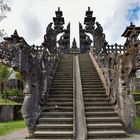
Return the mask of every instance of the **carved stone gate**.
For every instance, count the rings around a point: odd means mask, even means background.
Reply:
[[[59,7],[57,12],[56,10],[56,17],[53,18],[53,24],[52,22],[47,26],[46,33],[44,36],[44,42],[39,46],[33,45],[29,46],[22,36],[21,38],[16,31],[9,37],[4,38],[4,41],[0,43],[0,62],[12,68],[16,71],[19,71],[23,75],[24,79],[24,88],[23,92],[25,96],[22,108],[22,114],[28,128],[30,134],[33,132],[41,110],[41,107],[44,103],[49,93],[50,85],[59,61],[63,53],[70,53],[70,22],[65,30],[64,28],[64,19],[62,11],[61,12]],[[113,44],[115,45],[110,45],[106,42],[105,37],[102,26],[97,22],[95,22],[96,17],[93,17],[93,11],[91,11],[89,6],[84,22],[85,26],[84,29],[82,25],[83,24],[79,23],[80,45],[80,53],[85,53],[90,52],[90,55],[93,55],[102,72],[104,81],[104,85],[109,98],[114,105],[127,131],[133,129],[135,114],[135,105],[133,97],[130,91],[130,82],[132,77],[136,70],[140,69],[140,42],[138,38],[140,31],[140,27],[136,27],[132,24],[128,27],[126,29],[122,36],[126,38],[126,43],[123,45]],[[59,33],[63,33],[59,40],[56,39]],[[92,34],[92,39],[87,35]],[[57,48],[57,42],[60,45]],[[93,46],[90,44],[93,43]]]

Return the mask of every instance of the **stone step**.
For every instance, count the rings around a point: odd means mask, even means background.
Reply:
[[[96,94],[100,95],[99,94],[103,95],[107,95],[105,93],[107,92],[105,90],[97,91],[93,90],[95,91],[83,91],[84,96],[86,94],[91,94],[98,95]]]
[[[94,77],[98,77],[99,79],[99,76],[97,72],[91,71],[90,72],[84,71],[85,72],[81,71],[80,70],[80,75],[83,77],[91,77],[89,76]]]
[[[64,76],[68,75],[69,76],[73,76],[73,71],[65,72],[67,71],[61,72],[63,71],[59,71],[55,73],[56,77],[58,75],[59,76],[63,76],[64,74]]]
[[[73,78],[73,75],[55,75],[54,78]]]
[[[46,118],[44,117],[48,118],[46,117],[53,118],[57,118],[55,117],[62,118],[68,118],[73,116],[73,112],[72,111],[70,112],[43,112],[41,113],[41,117]]]
[[[102,102],[87,102],[89,101],[85,102],[85,107],[88,106],[108,106],[113,105],[108,102],[109,101],[104,102],[106,101]]]
[[[55,88],[73,88],[73,84],[66,85],[64,84],[60,84],[62,85],[58,84],[56,84],[58,85],[54,84],[50,87]]]
[[[95,124],[87,124],[87,129],[91,131],[92,129],[92,131],[105,130],[123,130],[123,128],[122,124],[118,123],[99,123],[101,124],[97,123],[93,123]]]
[[[83,91],[99,91],[106,90],[102,87],[94,87],[86,88],[82,87]]]
[[[82,74],[86,74],[97,73],[97,71],[93,65],[92,64],[89,66],[82,67],[80,66],[81,69],[80,70]],[[90,68],[92,69],[88,69],[88,70],[87,72],[87,68]],[[85,67],[86,67],[86,68],[85,69]]]
[[[59,90],[55,91],[56,90],[50,90],[50,95],[53,94],[65,94],[72,95],[73,93],[73,91],[71,89],[70,91],[66,90],[61,90],[63,91]]]
[[[99,73],[95,74],[93,73],[89,75],[80,73],[81,74],[81,78],[99,78],[100,79],[99,75],[97,74]]]
[[[52,88],[51,86],[50,91],[72,91],[73,93],[73,88],[69,88],[65,87],[61,88]]]
[[[82,88],[83,92],[87,92],[85,91],[90,92],[90,91],[93,92],[99,92],[97,91],[101,92],[104,91],[105,93],[105,89],[104,88],[100,88],[96,87],[98,88]]]
[[[54,77],[55,80],[61,80],[59,81],[64,80],[73,80],[73,77]]]
[[[54,111],[52,112],[56,111],[57,112],[62,111],[60,112],[68,111],[66,112],[70,111],[69,112],[73,111],[73,107],[60,107],[56,105],[57,106],[52,107],[48,107],[44,108],[43,109],[42,111],[46,112],[45,111],[47,112]]]
[[[68,103],[74,101],[72,100],[52,100],[54,99],[50,100],[48,98],[47,102],[49,103],[52,102],[56,102],[55,106],[56,105],[58,104],[56,103],[63,103],[61,104],[65,103]]]
[[[82,85],[102,85],[103,87],[103,85],[102,81],[98,80],[100,81],[90,80],[91,81],[87,80],[81,80]]]
[[[72,61],[67,61],[65,62],[60,62],[60,65],[59,63],[58,68],[69,67],[67,68],[72,68],[72,63],[73,65]]]
[[[99,101],[100,102],[109,101],[111,99],[109,99],[105,97],[106,98],[102,98],[96,97],[97,98],[93,97],[95,98],[88,97],[84,97],[84,101],[90,101],[88,102],[92,101],[95,102]]]
[[[119,138],[126,137],[126,132],[122,130],[113,130],[115,131],[111,130],[106,131],[108,130],[104,131],[100,131],[102,130],[98,131],[88,131],[88,138],[116,138],[121,137]]]
[[[61,139],[68,138],[70,139],[73,138],[73,131],[38,131],[34,132],[35,139],[37,137],[41,138],[39,137],[43,138],[47,138],[45,137],[52,139],[52,138],[56,139],[60,139],[61,137]]]
[[[109,97],[105,94],[100,94],[88,93],[84,93],[83,95],[84,97],[95,98],[107,98]]]
[[[55,76],[71,76],[72,78],[73,74],[72,71],[70,72],[65,73],[67,72],[57,72],[56,71]]]
[[[61,98],[48,98],[47,102],[48,101],[51,101],[56,102],[54,101],[59,102],[64,102],[73,101],[73,98],[63,98],[59,97]]]
[[[94,80],[92,81],[101,81],[101,79],[100,78],[92,77],[82,77],[81,80],[83,81],[87,80],[88,81]]]
[[[72,97],[73,99],[73,94],[61,93],[51,93],[49,97],[54,98],[56,98],[65,97],[63,98],[68,97]]]
[[[48,118],[44,117],[40,117],[39,120],[40,125],[41,123],[50,124],[61,124],[59,123],[66,124],[72,124],[73,122],[73,118],[66,118],[62,117],[62,118],[57,117],[53,117],[52,119],[52,117],[50,118],[46,117]]]
[[[91,112],[102,111],[114,111],[114,108],[110,106],[108,107],[102,106],[104,107],[98,107],[100,106],[95,107],[91,107],[87,106],[89,107],[85,107],[85,111],[91,111],[89,112],[93,111]]]
[[[81,79],[82,84],[84,82],[90,82],[99,83],[103,82],[99,79],[92,79],[88,78],[90,79]]]
[[[65,86],[69,85],[67,86],[73,86],[73,81],[69,82],[64,82],[58,81],[56,82],[52,82],[52,85],[50,86],[56,85],[60,86],[58,85],[62,86],[65,85]]]
[[[72,73],[73,68],[71,67],[66,67],[66,66],[62,68],[58,67],[57,71],[60,72],[67,72]]]
[[[120,117],[104,117],[100,116],[102,117],[90,117],[86,118],[87,123],[94,123],[92,124],[96,123],[94,124],[98,123],[100,124],[101,123],[120,123],[121,122],[119,118]]]
[[[47,100],[46,105],[47,106],[56,106],[56,105],[60,107],[61,106],[65,106],[65,107],[69,106],[73,106],[73,102],[68,101],[70,102],[56,102],[52,101],[54,102],[48,102]]]
[[[98,76],[99,77],[98,73],[96,72],[97,73],[92,72],[91,74],[88,70],[88,72],[80,72],[81,76],[85,76],[89,77],[92,76]]]
[[[72,109],[74,108],[71,106],[62,106],[64,107],[60,106],[59,107],[59,103],[58,105],[56,104],[57,105],[53,104],[55,105],[53,106],[49,107],[51,106],[46,106],[42,107],[42,111],[44,111],[52,109],[52,110],[57,109],[62,109],[66,110],[69,109],[67,110]]]
[[[117,117],[118,116],[117,113],[113,112],[115,111],[107,112],[109,111],[99,112],[100,111],[96,112],[91,112],[89,111],[85,113],[86,115],[86,117]]]
[[[98,85],[92,84],[82,84],[82,88],[97,88],[95,87],[100,88],[104,88],[102,84],[96,84]]]
[[[71,79],[53,79],[52,83],[53,82],[66,82],[73,83],[73,80]]]
[[[90,76],[85,75],[81,75],[81,79],[100,79],[99,75],[90,75],[92,76],[88,75]]]
[[[73,128],[73,124],[38,124],[36,128],[38,130],[43,130],[41,131],[47,130],[48,131],[49,130],[60,131],[64,130],[62,131],[67,130],[71,130],[72,132]]]

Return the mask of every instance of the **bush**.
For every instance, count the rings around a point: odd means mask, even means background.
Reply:
[[[4,90],[3,98],[6,98],[8,96],[21,96],[22,94],[22,90],[17,89],[13,88],[13,89]]]
[[[140,117],[136,117],[135,124],[135,130],[140,130]]]
[[[133,90],[132,93],[135,94],[140,94],[140,90],[136,89],[138,90]]]

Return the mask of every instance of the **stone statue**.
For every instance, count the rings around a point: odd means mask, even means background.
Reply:
[[[53,28],[52,27],[53,23],[52,22],[47,26],[46,30],[46,34],[44,35],[44,39],[43,46],[47,48],[51,54],[52,53],[53,53],[56,46],[54,42],[55,42],[55,32]]]
[[[102,52],[100,51],[103,49],[105,41],[106,43],[105,38],[105,34],[103,33],[103,29],[101,25],[97,22],[96,21],[96,26],[97,26],[94,32],[94,36],[93,34],[94,38],[94,46],[96,50],[96,53]]]

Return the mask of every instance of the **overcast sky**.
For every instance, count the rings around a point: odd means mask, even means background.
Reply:
[[[55,15],[55,11],[60,7],[63,12],[63,13],[65,20],[66,26],[70,20],[71,24],[71,39],[72,41],[75,36],[78,43],[79,41],[79,29],[78,22],[84,23],[83,22],[85,16],[85,12],[87,9],[89,5],[93,11],[97,21],[102,25],[104,29],[104,33],[106,34],[106,39],[110,44],[114,44],[116,42],[123,44],[124,40],[121,36],[126,27],[127,26],[132,22],[138,26],[140,26],[140,0],[4,0],[8,2],[11,7],[11,12],[7,14],[7,18],[3,20],[0,24],[0,29],[4,28],[8,35],[11,35],[14,31],[16,28],[20,36],[24,37],[27,42],[31,45],[32,44],[40,45],[43,41],[43,37],[45,33],[46,28],[49,23],[52,22],[52,17],[56,16]]]

